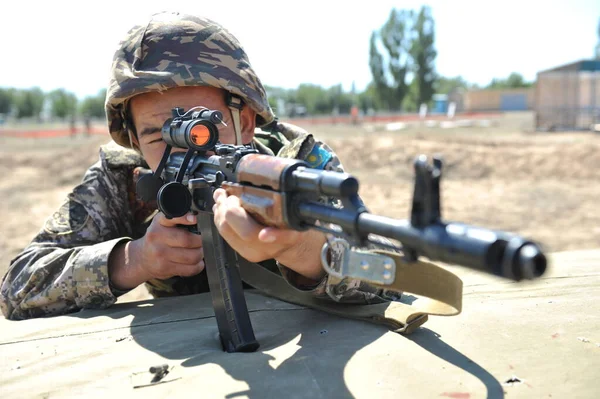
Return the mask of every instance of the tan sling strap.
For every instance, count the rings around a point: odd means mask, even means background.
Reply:
[[[370,251],[391,257],[396,264],[395,277],[390,285],[385,285],[368,282],[377,287],[398,292],[408,292],[426,298],[419,298],[413,306],[399,302],[391,302],[363,305],[340,303],[329,300],[315,298],[311,293],[299,290],[293,287],[280,276],[273,273],[261,266],[247,261],[240,257],[240,272],[243,281],[266,294],[281,300],[319,310],[338,316],[372,322],[385,325],[395,332],[406,334],[410,333],[427,321],[429,315],[450,316],[460,314],[462,307],[462,281],[457,276],[446,270],[429,262],[419,261],[407,263],[400,254],[384,251]]]

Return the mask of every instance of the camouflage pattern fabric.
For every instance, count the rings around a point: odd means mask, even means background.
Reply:
[[[161,91],[180,86],[210,86],[220,88],[241,98],[257,115],[256,124],[260,127],[273,121],[274,115],[269,105],[264,87],[251,66],[247,55],[237,39],[228,31],[217,23],[207,18],[171,12],[162,12],[154,15],[148,23],[134,26],[123,39],[114,55],[110,81],[105,105],[110,133],[114,141],[125,147],[131,147],[130,137],[134,137],[127,124],[127,102],[132,97],[141,93]]]
[[[130,178],[133,168],[144,164],[140,156],[133,151],[124,149],[114,144],[101,148],[99,161],[88,169],[79,185],[75,187],[54,215],[50,217],[29,245],[12,261],[0,288],[0,306],[6,318],[19,319],[66,313],[82,308],[102,308],[113,304],[116,299],[110,289],[107,268],[109,254],[116,245],[128,239],[141,237],[137,218],[142,218],[143,211],[133,200],[133,185]]]
[[[75,187],[54,215],[48,218],[43,228],[26,248],[13,260],[0,288],[0,307],[5,317],[12,319],[22,319],[73,312],[83,308],[105,308],[111,306],[122,292],[111,289],[108,272],[108,262],[111,251],[121,242],[142,238],[156,211],[156,205],[142,202],[136,198],[134,180],[140,167],[147,167],[138,153],[112,143],[100,148],[100,160],[87,171],[81,184]],[[349,279],[337,279],[327,275],[314,286],[303,286],[297,273],[272,260],[260,264],[279,273],[294,287],[306,291],[311,291],[315,296],[340,302],[373,303],[396,298],[361,281]],[[300,158],[308,156],[316,147],[327,151],[331,156],[325,168],[329,170],[344,171],[341,163],[335,154],[327,145],[301,130],[286,124],[281,131],[285,138],[279,146],[278,156]],[[165,280],[151,280],[146,284],[149,290],[155,297],[192,294],[209,291],[205,273],[186,278],[176,277]],[[332,198],[322,200],[340,206]],[[255,139],[256,148],[265,147]]]

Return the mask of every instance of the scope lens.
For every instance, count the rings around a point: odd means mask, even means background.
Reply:
[[[189,136],[190,140],[194,145],[199,146],[203,146],[209,143],[211,137],[211,133],[209,129],[206,125],[202,124],[197,124],[191,128]]]

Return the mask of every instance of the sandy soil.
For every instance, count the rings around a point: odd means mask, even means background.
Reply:
[[[533,117],[527,113],[495,119],[488,127],[444,129],[417,124],[398,131],[386,131],[383,125],[347,126],[310,126],[311,130],[337,151],[347,171],[357,176],[361,183],[361,194],[372,213],[399,218],[408,218],[413,188],[413,160],[419,154],[442,154],[445,163],[442,184],[442,211],[445,219],[513,231],[540,241],[549,251],[594,248],[600,247],[600,213],[595,202],[600,196],[600,135],[591,133],[562,133],[538,134],[526,131]],[[4,273],[10,261],[29,241],[42,225],[45,218],[52,214],[72,187],[79,182],[87,167],[96,161],[98,145],[108,141],[108,136],[41,139],[23,139],[4,137],[0,134],[0,218],[3,222],[0,228],[0,275]]]

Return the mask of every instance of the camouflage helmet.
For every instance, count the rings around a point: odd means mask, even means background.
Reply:
[[[148,24],[134,26],[120,43],[113,60],[109,85],[107,92],[105,106],[110,134],[115,142],[125,147],[131,147],[130,134],[134,133],[128,128],[127,107],[128,100],[137,95],[149,92],[161,91],[180,86],[210,86],[220,88],[239,97],[257,114],[256,121],[257,126],[263,126],[273,121],[275,117],[269,105],[264,87],[249,63],[249,59],[238,40],[228,31],[216,22],[206,18],[178,13],[164,12],[153,15]]]

